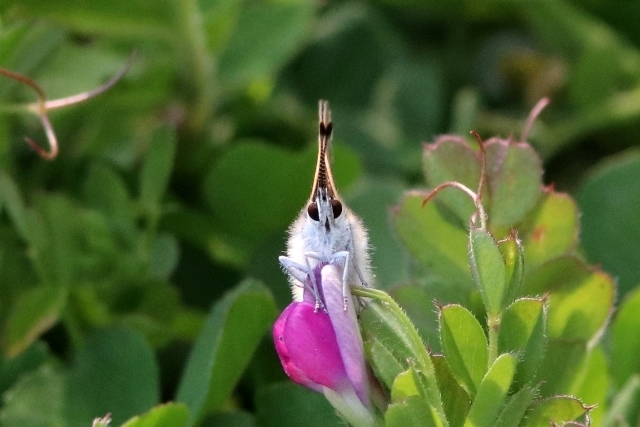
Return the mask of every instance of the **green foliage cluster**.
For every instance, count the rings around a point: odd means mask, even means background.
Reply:
[[[29,87],[0,77],[0,426],[86,426],[109,412],[115,426],[327,426],[341,423],[323,397],[287,382],[266,333],[291,296],[276,257],[284,250],[285,230],[307,198],[313,174],[317,99],[329,99],[333,108],[336,135],[334,172],[339,189],[370,230],[377,285],[388,291],[406,312],[431,351],[421,359],[427,368],[408,364],[402,348],[386,348],[390,340],[369,338],[368,351],[381,380],[391,393],[390,426],[425,412],[423,396],[452,425],[515,425],[522,408],[532,408],[522,425],[543,425],[549,415],[565,411],[558,422],[585,415],[585,405],[598,404],[589,414],[595,426],[636,426],[640,416],[640,296],[638,286],[640,190],[640,155],[637,148],[640,113],[640,42],[635,1],[611,5],[605,1],[503,2],[373,1],[160,0],[156,1],[11,0],[0,2],[0,66],[32,78],[51,100],[96,88],[121,69],[134,49],[138,56],[122,80],[98,98],[49,113],[61,147],[55,161],[42,160],[22,141],[25,135],[45,145],[40,123],[22,107],[35,98]],[[482,200],[489,216],[487,227],[468,228],[474,205],[466,196],[448,188],[422,208],[423,190],[403,194],[407,188],[457,180],[475,190],[480,174],[479,154],[461,137],[442,137],[424,149],[419,142],[447,133],[465,135],[473,128],[483,136],[517,134],[530,107],[544,95],[553,100],[528,137],[541,160],[527,144],[487,140],[488,179]],[[361,316],[386,315],[376,304]],[[576,198],[542,185],[546,181]],[[414,355],[420,340],[409,343]]]
[[[401,426],[430,414],[422,425],[475,426],[543,426],[571,422],[587,425],[594,419],[600,424],[604,412],[590,407],[575,396],[583,396],[596,402],[605,402],[607,389],[601,378],[591,373],[603,367],[592,365],[603,358],[592,348],[606,325],[613,306],[615,291],[614,281],[599,269],[588,266],[576,253],[578,229],[577,207],[569,196],[541,186],[542,176],[539,159],[527,143],[493,138],[488,141],[479,156],[461,137],[442,136],[432,145],[425,146],[424,169],[429,188],[442,188],[442,197],[434,199],[416,190],[407,194],[393,213],[392,220],[399,236],[411,253],[429,269],[433,283],[426,286],[407,285],[395,298],[401,306],[413,299],[424,300],[445,290],[456,289],[455,294],[438,296],[437,318],[419,325],[431,346],[438,346],[431,357],[416,357],[420,352],[408,338],[401,321],[385,321],[393,316],[383,304],[373,303],[363,310],[362,319],[368,353],[374,369],[390,391],[391,403],[385,415],[386,426]],[[481,172],[476,178],[468,175],[465,189],[478,188],[476,194],[467,194],[458,186],[455,195],[449,185],[459,175],[463,180],[467,171]]]

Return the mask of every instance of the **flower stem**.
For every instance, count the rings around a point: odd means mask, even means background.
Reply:
[[[488,365],[490,368],[498,356],[498,333],[500,325],[500,319],[499,315],[495,315],[489,314],[487,322],[489,343],[488,350]]]

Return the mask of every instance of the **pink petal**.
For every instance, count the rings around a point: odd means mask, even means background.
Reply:
[[[332,324],[328,315],[322,310],[314,311],[314,304],[306,302],[292,302],[280,316],[274,325],[273,334],[275,345],[285,372],[293,381],[318,391],[322,391],[322,385],[338,391],[348,384],[348,379],[337,343]]]

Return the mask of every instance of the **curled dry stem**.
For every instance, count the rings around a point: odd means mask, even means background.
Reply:
[[[0,74],[17,81],[26,85],[35,91],[38,97],[38,101],[31,103],[25,105],[23,109],[32,112],[38,116],[47,137],[48,145],[48,150],[43,148],[28,137],[25,138],[26,143],[41,157],[47,160],[52,160],[58,155],[59,149],[58,141],[51,123],[47,114],[49,110],[68,106],[82,102],[102,94],[116,84],[126,73],[129,69],[136,55],[134,50],[123,68],[104,84],[95,89],[67,97],[54,100],[47,100],[44,92],[40,86],[33,80],[25,76],[7,69],[0,67]]]
[[[486,213],[482,204],[482,194],[484,185],[486,178],[486,154],[484,144],[479,134],[475,131],[471,131],[471,134],[474,135],[479,145],[481,160],[481,172],[477,192],[473,191],[463,184],[456,181],[447,181],[437,186],[427,194],[422,203],[422,207],[438,193],[445,188],[456,188],[467,194],[473,201],[479,218],[480,228],[485,230],[487,218]],[[475,214],[471,221],[475,221]]]
[[[546,97],[540,100],[534,107],[528,117],[522,132],[520,140],[522,141],[526,141],[532,128],[535,121],[544,108],[551,102],[550,98]]]

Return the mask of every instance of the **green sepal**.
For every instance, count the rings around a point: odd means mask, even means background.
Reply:
[[[421,396],[418,386],[415,380],[415,370],[412,368],[409,369],[401,373],[395,378],[391,391],[391,402],[399,402],[410,396]]]
[[[500,414],[494,426],[495,427],[504,427],[519,426],[526,412],[537,393],[538,389],[539,388],[526,385],[513,395],[509,397],[508,402]]]
[[[522,243],[514,233],[507,238],[501,241],[498,245],[505,262],[507,288],[502,303],[502,307],[506,307],[514,301],[518,295],[522,286],[524,278],[524,268],[525,264],[524,251]]]
[[[437,427],[428,404],[424,399],[418,396],[411,396],[403,401],[389,405],[384,418],[386,427],[401,427],[412,426]]]
[[[467,416],[472,403],[468,393],[460,385],[456,380],[446,360],[443,356],[436,355],[431,358],[435,367],[438,384],[441,392],[441,397],[446,415],[451,427],[461,427]]]
[[[391,390],[396,377],[405,369],[400,361],[396,359],[389,349],[376,339],[370,336],[364,343],[365,354],[374,372],[377,379],[381,381],[390,390]]]
[[[569,396],[555,396],[537,402],[532,405],[531,409],[528,413],[522,427],[549,427],[553,421],[556,425],[561,425],[566,422],[578,420],[588,414],[590,408],[585,406],[579,399]]]
[[[466,427],[493,427],[504,405],[505,399],[511,386],[516,365],[516,358],[512,355],[507,353],[499,356],[495,361],[483,379],[478,390],[464,425]]]
[[[383,345],[392,356],[403,365],[403,369],[407,369],[410,366],[408,362],[416,359],[418,352],[404,323],[397,317],[393,311],[388,309],[383,303],[373,301],[364,308],[360,314],[360,324],[364,340],[369,341],[373,340]]]
[[[367,304],[360,314],[360,324],[364,341],[376,340],[385,346],[390,354],[407,369],[412,366],[418,374],[416,381],[423,396],[433,410],[434,415],[438,420],[438,425],[448,427],[436,379],[435,370],[430,356],[419,334],[406,315],[393,299],[383,291],[363,288],[357,291],[353,289],[351,290],[361,296],[378,298]]]
[[[449,305],[441,308],[440,313],[440,335],[443,353],[455,378],[471,397],[475,396],[487,369],[488,360],[487,339],[480,324],[470,311],[459,305]]]
[[[495,241],[488,231],[480,228],[472,227],[470,231],[468,258],[473,279],[477,288],[482,296],[485,307],[490,316],[495,316],[500,313],[506,286],[506,270],[505,261],[499,248]]]
[[[546,331],[546,308],[543,300],[530,298],[517,300],[506,309],[503,314],[498,335],[498,353],[508,353],[517,354],[519,359],[514,381],[515,384],[523,385],[533,378],[543,358],[547,342]]]
[[[180,427],[185,425],[188,417],[188,410],[185,404],[178,403],[168,403],[166,404],[158,405],[144,414],[132,418],[122,425],[122,427]]]

